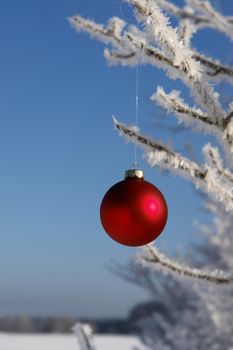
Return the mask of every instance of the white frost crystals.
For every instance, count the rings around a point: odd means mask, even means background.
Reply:
[[[112,52],[108,47],[105,53],[112,64],[135,65],[138,58],[141,63],[147,63],[165,70],[170,78],[182,80],[189,89],[197,106],[191,107],[180,97],[181,93],[174,90],[167,94],[162,87],[157,87],[157,92],[151,97],[153,101],[165,108],[168,112],[173,114],[188,127],[195,127],[198,131],[214,134],[223,145],[227,156],[224,162],[220,162],[219,152],[209,144],[203,148],[204,160],[203,164],[198,164],[174,151],[164,144],[142,134],[132,126],[127,126],[114,120],[115,126],[126,139],[138,144],[144,149],[146,158],[151,166],[159,166],[186,178],[192,181],[197,188],[201,188],[214,199],[223,204],[228,211],[233,211],[233,176],[230,162],[227,168],[224,164],[232,157],[233,149],[232,102],[228,111],[224,111],[219,101],[219,94],[213,89],[212,82],[213,77],[218,77],[219,80],[229,78],[229,83],[233,82],[233,70],[217,61],[201,54],[191,48],[191,35],[204,27],[211,27],[220,31],[232,38],[233,21],[232,17],[225,17],[215,10],[208,1],[196,0],[187,0],[186,6],[182,9],[166,0],[127,0],[135,9],[136,18],[142,23],[140,30],[134,26],[129,26],[123,21],[115,17],[111,19],[106,27],[93,21],[84,19],[80,16],[71,17],[70,21],[76,29],[85,31],[113,48]],[[182,20],[177,28],[173,28],[169,23],[169,19],[164,10]]]
[[[208,57],[192,47],[192,38],[201,28],[210,28],[221,33],[232,41],[233,37],[233,16],[226,16],[214,8],[214,1],[200,0],[183,0],[184,6],[180,7],[170,0],[126,0],[134,9],[135,17],[140,23],[139,28],[114,19],[105,26],[83,19],[79,16],[71,18],[72,24],[79,30],[85,31],[106,44],[105,55],[109,63],[130,66],[145,64],[164,71],[175,87],[168,91],[166,87],[156,86],[156,91],[151,93],[151,100],[173,116],[186,127],[203,134],[210,134],[216,138],[207,142],[197,160],[189,156],[185,156],[153,137],[144,134],[137,127],[120,122],[114,117],[114,126],[126,140],[138,144],[143,150],[145,159],[153,167],[160,167],[185,178],[193,183],[195,187],[205,193],[205,207],[213,218],[213,223],[208,227],[198,225],[204,237],[204,242],[193,250],[191,254],[181,260],[186,262],[178,262],[167,257],[151,245],[146,247],[135,260],[140,266],[140,270],[136,269],[135,276],[130,275],[129,280],[136,284],[141,284],[147,291],[153,291],[153,298],[163,307],[164,314],[156,313],[147,317],[142,324],[144,341],[151,349],[166,350],[233,350],[233,325],[232,321],[233,307],[233,285],[232,281],[233,261],[233,102],[224,103],[218,84],[223,82],[229,84],[232,93],[233,79],[233,68],[212,57]],[[176,88],[179,83],[185,86],[182,93]],[[168,15],[177,18],[174,22],[170,21]],[[170,23],[178,23],[176,29]]]
[[[233,197],[232,184],[229,184],[229,180],[232,176],[229,170],[219,167],[218,169],[214,161],[212,163],[208,162],[200,165],[184,157],[180,154],[173,151],[170,147],[141,134],[131,126],[130,127],[118,122],[114,117],[114,122],[115,126],[124,137],[128,140],[136,143],[145,150],[145,158],[152,167],[159,166],[165,170],[169,170],[185,178],[190,180],[195,184],[196,188],[201,188],[207,192],[208,194],[222,202],[226,209],[233,211]],[[211,149],[210,145],[204,148],[204,154],[209,160],[210,154],[206,151]],[[212,151],[212,157],[216,152],[217,151]]]
[[[149,266],[154,269],[164,269],[163,273],[165,274],[175,272],[183,276],[195,278],[201,280],[212,282],[219,284],[223,284],[228,283],[233,280],[231,275],[218,270],[214,271],[206,271],[195,268],[190,267],[185,264],[182,264],[168,258],[155,247],[151,245],[144,246],[143,252],[138,255],[138,261],[142,263],[145,266]]]
[[[89,324],[85,324],[77,322],[72,328],[72,332],[73,331],[77,339],[79,345],[79,349],[82,350],[96,350],[96,348],[94,345],[93,332],[91,327]]]

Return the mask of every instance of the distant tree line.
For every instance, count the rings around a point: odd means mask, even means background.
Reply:
[[[95,332],[99,334],[121,334],[138,333],[139,331],[137,324],[145,315],[145,311],[150,314],[154,312],[163,313],[163,311],[157,303],[153,302],[149,302],[136,305],[129,313],[128,317],[124,318],[110,318],[92,319],[88,318],[84,319],[80,319],[75,317],[65,316],[64,317],[58,316],[39,317],[26,315],[14,316],[4,316],[0,317],[0,332],[30,333],[70,333],[72,328],[76,322],[84,322],[90,324]]]

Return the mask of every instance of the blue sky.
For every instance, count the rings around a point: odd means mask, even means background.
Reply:
[[[77,13],[104,23],[111,15],[131,17],[125,5],[121,6],[120,1],[110,0],[93,1],[83,0],[9,0],[1,1],[0,12],[1,80],[0,87],[0,223],[0,314],[28,313],[33,314],[71,314],[79,316],[124,316],[133,305],[148,298],[146,293],[112,275],[105,266],[111,261],[124,262],[138,250],[119,245],[108,238],[101,227],[99,219],[99,205],[104,194],[109,187],[122,179],[125,170],[131,166],[133,161],[133,147],[125,144],[113,129],[111,115],[115,115],[122,121],[132,123],[134,119],[135,103],[135,69],[117,67],[109,68],[103,57],[103,46],[82,33],[78,35],[70,26],[66,18]],[[139,162],[146,174],[146,178],[160,188],[167,200],[169,208],[169,221],[157,243],[171,252],[178,246],[185,252],[190,243],[199,240],[192,223],[194,218],[207,219],[200,209],[201,201],[190,184],[178,178],[161,173],[158,169],[150,169],[144,162],[139,151]],[[182,88],[183,94],[188,94],[180,84],[169,81],[162,72],[148,67],[141,67],[139,73],[139,124],[143,132],[166,141],[171,140],[178,151],[183,151],[187,141],[192,140],[197,156],[206,138],[186,132],[175,135],[154,125],[156,121],[161,122],[161,110],[155,108],[148,99],[158,85],[163,85],[168,92],[171,88]],[[195,38],[195,46],[207,53],[229,62],[232,58],[230,44],[223,35],[204,31]],[[233,4],[226,0],[220,2],[223,12],[233,15]],[[166,125],[174,126],[176,121],[164,117]]]

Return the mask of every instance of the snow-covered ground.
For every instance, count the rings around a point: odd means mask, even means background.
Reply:
[[[0,333],[0,350],[78,350],[77,342],[74,335],[65,335],[55,334],[49,335],[27,334],[29,335],[22,334]],[[130,336],[124,336],[112,335],[100,336],[100,335],[95,337],[95,343],[97,347],[97,350],[133,350],[135,346],[140,345],[139,341],[136,337]]]

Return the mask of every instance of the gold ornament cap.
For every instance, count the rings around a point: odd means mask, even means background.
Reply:
[[[134,177],[141,179],[145,178],[144,177],[144,172],[142,170],[138,169],[129,169],[125,171],[125,179],[130,178],[136,178]]]

